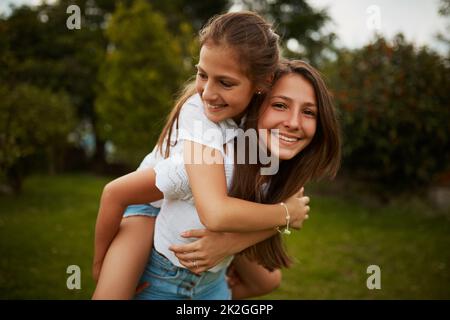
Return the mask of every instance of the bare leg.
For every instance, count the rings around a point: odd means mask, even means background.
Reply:
[[[232,299],[242,299],[261,296],[269,293],[279,287],[282,278],[281,271],[278,269],[271,272],[255,262],[249,260],[243,256],[237,256],[232,263],[239,278],[239,280],[232,288]]]
[[[134,295],[139,279],[143,272],[151,251],[153,240],[155,218],[143,216],[134,216],[122,219],[119,231],[110,246],[104,260],[95,292],[94,293],[92,299],[131,299]]]

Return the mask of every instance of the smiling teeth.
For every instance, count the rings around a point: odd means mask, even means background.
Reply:
[[[272,133],[280,139],[287,142],[295,142],[299,140],[299,138],[293,138],[285,136],[279,133],[277,135],[274,131],[274,133]]]
[[[281,135],[279,135],[279,138],[282,140],[289,142],[295,142],[299,139],[295,138],[289,138],[285,136]]]
[[[224,107],[221,105],[216,106],[209,104],[208,103],[208,107],[212,109],[216,109]]]

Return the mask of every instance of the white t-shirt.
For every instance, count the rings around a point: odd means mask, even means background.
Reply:
[[[197,238],[186,239],[180,236],[182,232],[193,229],[201,229],[206,228],[200,221],[195,205],[183,159],[184,141],[188,140],[219,150],[224,158],[224,167],[228,191],[230,187],[234,165],[233,152],[224,153],[224,146],[231,151],[233,147],[233,140],[236,135],[238,126],[231,118],[215,124],[206,117],[203,104],[198,93],[187,100],[181,109],[178,121],[178,132],[173,131],[171,137],[172,142],[178,133],[177,144],[171,147],[169,158],[165,159],[161,156],[160,152],[155,149],[145,158],[140,167],[153,167],[156,173],[156,186],[164,195],[161,210],[156,219],[154,238],[154,245],[157,251],[165,256],[175,265],[183,268],[178,259],[168,247],[174,244],[184,244],[192,242]],[[227,267],[234,257],[230,256],[208,271],[216,272]],[[151,205],[160,206],[156,202]]]

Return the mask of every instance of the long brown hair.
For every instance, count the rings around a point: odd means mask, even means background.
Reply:
[[[271,85],[268,79],[272,78],[277,66],[279,59],[279,37],[272,29],[271,25],[265,21],[262,17],[255,13],[246,11],[228,13],[212,17],[203,28],[199,31],[199,37],[200,47],[206,44],[210,45],[225,46],[233,49],[244,74],[251,80],[254,86],[262,89],[266,89]],[[167,158],[169,156],[171,144],[171,137],[174,125],[178,128],[178,124],[177,120],[181,109],[186,100],[196,93],[195,86],[195,81],[191,80],[185,86],[178,98],[173,109],[169,115],[166,123],[158,140],[157,145],[162,155]],[[251,105],[260,105],[253,100],[258,100],[255,94],[250,104]],[[176,139],[173,143],[176,144]]]
[[[305,62],[298,60],[280,62],[279,68],[275,74],[274,83],[283,76],[294,73],[300,75],[313,86],[318,107],[317,124],[315,135],[307,147],[290,160],[280,161],[278,174],[270,176],[260,176],[261,165],[235,164],[232,186],[229,195],[249,201],[271,204],[283,201],[296,193],[302,186],[311,181],[320,179],[324,177],[334,178],[340,166],[341,153],[340,130],[335,110],[328,90],[318,71]],[[277,234],[241,252],[250,259],[256,261],[267,269],[272,270],[276,268],[289,267],[292,262],[284,247],[281,236]],[[259,115],[264,111],[256,106],[248,110],[246,125],[246,129],[250,128],[257,129]],[[268,188],[263,191],[263,183],[267,183]]]

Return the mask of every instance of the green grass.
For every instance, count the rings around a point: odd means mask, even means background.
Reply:
[[[94,225],[98,207],[99,196],[107,179],[84,175],[50,177],[44,176],[34,177],[25,181],[24,191],[22,195],[17,197],[0,197],[0,299],[88,299],[92,293],[93,285],[90,274],[93,251],[93,243]],[[78,265],[81,269],[81,290],[68,290],[66,284],[67,277],[71,275],[66,272],[68,265]]]
[[[291,269],[283,271],[283,281],[280,288],[264,298],[273,299],[450,299],[450,221],[447,215],[435,215],[433,210],[422,204],[404,200],[385,207],[375,207],[356,200],[317,195],[312,197],[310,218],[302,230],[287,237],[289,251],[298,261]],[[90,269],[93,250],[93,235],[99,197],[103,186],[107,179],[88,175],[68,175],[55,177],[35,176],[25,181],[23,195],[15,197],[0,196],[0,299],[89,299],[93,290]],[[381,267],[381,290],[368,290],[366,286],[367,267],[373,264]],[[67,290],[67,267],[74,264],[81,267],[81,290]]]
[[[313,197],[311,204],[312,209],[309,220],[304,224],[304,228],[288,238],[288,248],[291,254],[298,259],[294,267],[283,272],[283,282],[278,291],[265,297],[271,299],[450,299],[450,221],[448,217],[435,215],[421,211],[421,206],[415,206],[416,210],[406,203],[378,208],[368,207],[352,201],[329,197]],[[369,265],[378,265],[381,270],[381,290],[369,290],[366,285],[367,278],[371,275],[366,272]]]

